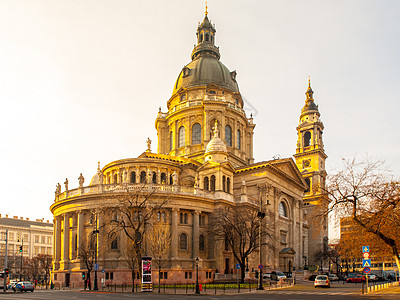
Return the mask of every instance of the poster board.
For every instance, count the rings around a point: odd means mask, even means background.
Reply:
[[[152,290],[152,278],[151,269],[152,259],[153,258],[145,256],[147,257],[142,257],[142,281],[141,288],[142,292],[151,292]]]

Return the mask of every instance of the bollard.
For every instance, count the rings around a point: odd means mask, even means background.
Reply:
[[[215,292],[216,295],[216,291],[217,289],[216,284],[214,284]]]

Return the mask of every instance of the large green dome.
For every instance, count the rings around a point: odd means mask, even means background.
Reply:
[[[175,83],[173,91],[173,95],[181,88],[187,88],[199,86],[206,86],[209,84],[213,83],[221,87],[226,88],[234,92],[240,92],[236,80],[236,71],[230,72],[228,68],[219,60],[220,56],[219,49],[215,45],[215,29],[206,15],[203,22],[198,26],[197,35],[198,44],[193,49],[191,57],[192,61],[182,69]]]
[[[216,57],[203,55],[197,58],[188,64],[180,73],[178,77],[174,87],[173,94],[175,94],[181,87],[186,88],[200,86],[205,86],[212,83],[231,90],[235,92],[239,92],[239,88],[235,79],[236,72],[230,72],[228,68],[220,61]]]

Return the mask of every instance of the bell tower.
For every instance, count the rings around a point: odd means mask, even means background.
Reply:
[[[321,208],[326,207],[328,203],[325,197],[321,194],[325,186],[326,175],[325,166],[325,161],[327,157],[324,150],[323,137],[324,126],[320,118],[320,113],[313,99],[313,92],[309,78],[305,104],[302,109],[297,130],[298,137],[295,158],[296,163],[308,186],[303,198],[306,216],[310,228],[309,235],[309,247],[308,252],[310,256],[308,260],[310,264],[320,265],[321,261],[317,254],[322,251],[324,240],[328,235],[327,220],[316,218]]]

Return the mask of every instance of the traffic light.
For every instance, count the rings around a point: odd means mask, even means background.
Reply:
[[[9,272],[9,268],[6,268],[5,271],[6,276],[8,276]]]
[[[23,247],[21,246],[19,246],[19,252],[23,253],[22,252]]]
[[[82,272],[82,280],[85,280],[85,272]]]

